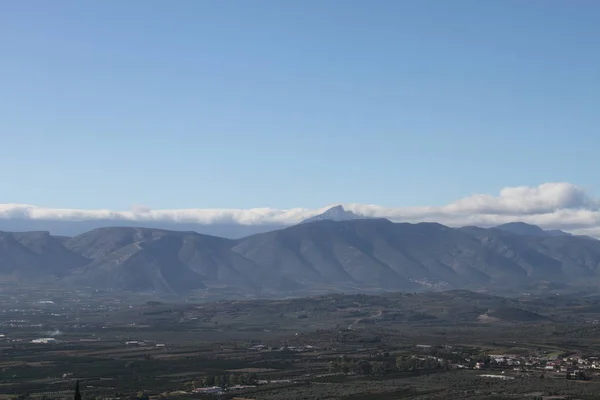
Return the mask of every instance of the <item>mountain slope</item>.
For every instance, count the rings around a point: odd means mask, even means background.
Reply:
[[[304,224],[265,234],[257,235],[240,241],[233,249],[235,251],[259,265],[265,266],[271,274],[304,284],[367,285],[379,286],[387,288],[398,288],[411,286],[407,279],[395,273],[391,267],[372,254],[371,244],[361,236],[360,231],[368,228],[372,222],[392,224],[388,221],[374,220],[356,220],[349,224],[325,220],[309,224]]]
[[[0,232],[0,276],[4,280],[12,281],[17,280],[29,280],[36,281],[45,275],[43,270],[36,255],[15,239],[10,233]]]
[[[511,260],[525,270],[530,280],[543,280],[562,283],[573,282],[582,282],[589,279],[593,282],[600,278],[600,241],[570,235],[526,236],[511,234],[495,229],[487,229],[472,227],[459,228],[478,239],[482,245],[488,248],[494,253]]]
[[[81,255],[71,251],[65,247],[62,239],[52,236],[47,232],[27,232],[23,233],[7,232],[0,232],[0,276],[6,277],[11,276],[16,280],[28,282],[37,282],[51,280],[65,276],[75,269],[87,264],[90,260]]]
[[[110,246],[103,248],[95,247],[83,253],[92,253],[100,255],[90,263],[77,271],[66,279],[66,283],[76,284],[106,289],[140,291],[171,292],[178,293],[196,289],[205,288],[201,276],[188,268],[177,258],[177,249],[172,240],[177,239],[167,235],[159,235],[148,240],[135,240],[129,243],[121,242],[119,246],[108,253],[107,249],[116,242],[104,243]]]
[[[88,282],[97,286],[138,291],[183,292],[206,287],[204,281],[221,279],[231,283],[242,281],[249,285],[240,275],[236,268],[248,268],[249,262],[244,265],[243,260],[236,262],[239,256],[229,250],[231,244],[229,240],[190,232],[182,232],[141,228],[101,228],[67,240],[65,244],[70,249],[93,260],[71,278],[74,282],[82,284]]]
[[[337,283],[375,286],[386,289],[407,289],[413,286],[412,281],[422,279],[444,281],[455,287],[515,282],[527,276],[527,272],[509,259],[496,254],[471,235],[434,223],[409,224],[405,223],[398,224],[382,219],[364,219],[344,222],[323,221],[295,226],[281,230],[255,236],[242,240],[233,249],[256,263],[267,267],[274,273],[282,274],[290,279],[317,284]]]

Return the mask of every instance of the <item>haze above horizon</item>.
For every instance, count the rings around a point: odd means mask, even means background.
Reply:
[[[429,210],[427,216],[446,221],[458,199],[478,199],[473,194],[488,194],[479,216],[502,188],[526,187],[533,191],[547,182],[542,214],[526,204],[533,202],[526,193],[507,197],[511,212],[493,209],[494,215],[548,215],[567,218],[555,210],[574,210],[578,228],[600,225],[597,213],[596,150],[599,146],[600,54],[592,50],[600,36],[597,18],[600,6],[597,2],[530,2],[336,1],[275,2],[115,1],[96,2],[7,2],[0,6],[0,92],[2,145],[0,203],[29,204],[53,209],[126,210],[136,203],[155,209],[246,209],[260,207],[317,209],[329,204],[375,204],[387,209]],[[580,191],[585,201],[564,202],[564,197]]]

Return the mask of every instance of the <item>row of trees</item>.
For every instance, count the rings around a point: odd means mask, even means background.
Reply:
[[[333,361],[328,364],[330,373],[338,373],[364,375],[383,375],[395,371],[439,370],[448,368],[448,364],[439,362],[436,358],[429,358],[421,359],[413,357],[397,357],[395,365],[385,361],[349,360]]]
[[[380,361],[352,360],[345,360],[340,362],[334,361],[330,362],[328,366],[330,373],[340,373],[349,374],[351,373],[359,375],[383,375],[389,372],[391,368],[388,363]]]

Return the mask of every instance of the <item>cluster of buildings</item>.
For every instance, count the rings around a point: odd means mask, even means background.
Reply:
[[[489,357],[489,364],[479,362],[475,365],[475,369],[496,368],[502,368],[506,369],[511,368],[515,371],[523,372],[537,370],[549,373],[556,373],[565,374],[566,378],[571,379],[582,379],[590,374],[591,370],[597,370],[600,374],[600,359],[597,357],[582,357],[577,355],[567,356],[522,356],[502,354],[497,355],[490,354]]]

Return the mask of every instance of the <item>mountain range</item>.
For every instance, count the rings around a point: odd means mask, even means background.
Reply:
[[[522,224],[487,229],[476,227],[451,228],[437,223],[394,223],[385,219],[354,218],[343,213],[345,220],[321,219],[238,239],[230,239],[192,232],[136,227],[114,227],[100,228],[70,237],[52,235],[47,232],[0,232],[0,281],[22,284],[49,284],[64,287],[180,294],[205,292],[254,297],[276,297],[326,292],[413,291],[447,289],[474,289],[498,291],[532,290],[539,288],[581,287],[600,283],[600,240],[545,231],[538,227]]]

